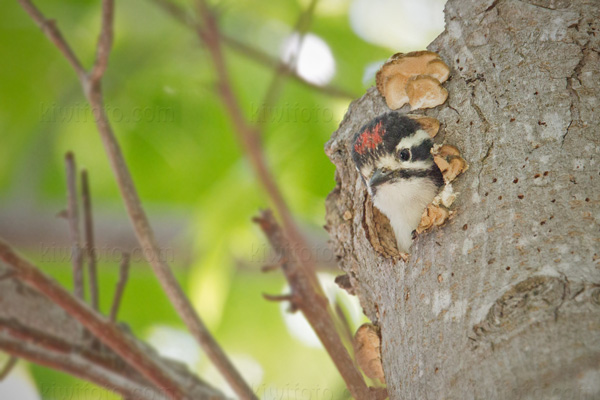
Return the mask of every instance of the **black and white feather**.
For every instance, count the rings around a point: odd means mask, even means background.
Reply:
[[[430,136],[417,121],[395,112],[391,112],[376,118],[363,127],[354,137],[352,156],[358,171],[370,194],[374,205],[388,217],[395,234],[399,250],[407,254],[412,242],[412,234],[419,224],[424,209],[434,198],[444,184],[443,176],[433,159],[431,152],[433,142]]]

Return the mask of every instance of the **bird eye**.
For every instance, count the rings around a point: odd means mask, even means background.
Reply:
[[[405,148],[403,149],[401,149],[398,153],[398,158],[399,158],[403,161],[408,161],[411,157],[411,153],[409,149]]]

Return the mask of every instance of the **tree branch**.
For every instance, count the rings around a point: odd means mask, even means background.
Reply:
[[[284,232],[277,223],[272,213],[268,210],[262,212],[260,216],[254,219],[260,226],[272,246],[282,261],[282,269],[293,293],[287,296],[294,299],[292,306],[300,309],[315,331],[337,367],[353,397],[357,399],[377,398],[378,393],[368,388],[361,374],[354,364],[347,350],[343,345],[337,332],[333,320],[328,311],[327,300],[321,295],[315,291],[312,283],[305,274],[299,272],[300,268],[297,263]]]
[[[29,286],[39,291],[71,315],[100,340],[133,366],[158,388],[174,399],[186,399],[185,392],[174,380],[172,376],[160,368],[153,360],[149,359],[141,349],[128,337],[123,334],[117,326],[113,324],[104,317],[98,314],[82,301],[74,297],[53,280],[42,273],[37,268],[15,253],[9,245],[0,240],[0,259],[15,269],[17,279],[21,280]]]
[[[228,75],[228,71],[222,51],[218,26],[215,19],[206,3],[200,0],[198,4],[200,15],[204,20],[203,29],[198,33],[208,49],[218,77],[218,83],[219,93],[234,126],[234,131],[243,147],[258,178],[272,202],[278,215],[282,218],[284,229],[288,238],[295,246],[294,252],[299,256],[299,249],[308,249],[309,247],[297,228],[290,211],[273,176],[267,165],[260,141],[260,131],[248,124],[234,93]],[[312,278],[314,284],[319,287],[316,277],[314,264],[308,260],[302,260]]]
[[[259,131],[248,124],[237,101],[228,77],[226,64],[222,51],[218,26],[214,16],[205,0],[198,0],[198,10],[203,22],[198,35],[204,42],[211,56],[218,79],[219,94],[234,125],[236,133],[255,172],[270,198],[283,222],[283,228],[281,232],[271,213],[266,213],[258,220],[266,233],[272,229],[281,239],[274,248],[280,253],[287,264],[283,269],[292,289],[292,294],[298,294],[303,300],[302,311],[325,347],[353,396],[358,399],[369,399],[372,395],[361,374],[356,368],[337,331],[333,317],[328,308],[328,302],[318,281],[314,263],[302,256],[302,249],[310,248],[297,227],[289,209],[267,165],[261,148]]]
[[[126,364],[119,358],[111,354],[105,354],[90,351],[39,331],[33,330],[14,321],[0,319],[0,348],[5,351],[41,365],[49,367],[102,386],[123,396],[133,396],[137,399],[168,399],[165,395],[143,380],[134,370],[123,368]]]
[[[99,307],[99,298],[96,265],[97,267],[97,257],[94,245],[93,216],[91,206],[91,198],[87,170],[82,170],[81,174],[82,198],[84,217],[84,233],[85,241],[84,246],[88,264],[88,275],[90,294],[90,302],[94,310],[98,311]]]
[[[167,263],[161,256],[159,247],[142,206],[130,173],[105,111],[100,84],[103,66],[107,61],[112,35],[112,1],[104,0],[103,5],[102,33],[98,44],[97,59],[96,80],[88,79],[86,75],[80,76],[82,87],[90,105],[104,146],[136,235],[145,255],[164,291],[191,333],[239,397],[243,399],[256,399],[255,395],[210,333],[186,296]],[[46,21],[44,17],[32,4],[29,0],[18,0],[34,20]],[[56,44],[56,37],[61,38],[57,45],[62,49],[66,45],[58,29],[43,32]],[[82,68],[78,63],[79,69],[75,68],[78,73]]]
[[[128,253],[123,253],[121,262],[120,267],[120,274],[118,283],[116,288],[110,313],[110,321],[115,322],[123,293],[128,279],[129,263],[130,257]]]
[[[98,42],[95,62],[89,77],[90,83],[93,85],[99,83],[106,70],[113,40],[114,3],[114,0],[102,0],[102,15],[101,30]]]
[[[43,32],[55,45],[71,65],[75,71],[79,79],[82,84],[87,80],[87,75],[85,70],[57,27],[55,21],[46,19],[43,14],[39,11],[31,1],[27,0],[18,0],[20,4]]]
[[[67,186],[67,217],[72,250],[71,252],[73,272],[74,288],[74,293],[77,298],[84,299],[83,262],[83,257],[80,240],[79,224],[78,203],[76,182],[77,172],[73,153],[68,152],[65,157],[66,176]]]
[[[56,304],[18,279],[6,279],[0,282],[0,349],[33,362],[63,371],[105,387],[122,395],[133,394],[130,398],[137,399],[165,399],[168,398],[124,359],[107,347],[98,345],[96,340],[90,340],[90,336],[82,334],[85,330],[80,323]],[[129,336],[131,342],[173,378],[190,399],[223,398],[222,394],[213,389],[189,372],[185,366],[177,362],[160,357],[154,349],[129,334],[125,325],[119,324],[123,335]],[[0,274],[15,270],[0,263]],[[42,387],[42,392],[47,392],[48,387]]]
[[[309,248],[295,225],[290,212],[277,186],[266,165],[260,144],[259,132],[246,123],[228,80],[225,63],[221,50],[219,30],[212,14],[204,2],[199,1],[203,23],[202,28],[196,27],[198,33],[209,49],[219,80],[219,92],[236,128],[236,132],[247,153],[256,172],[271,198],[279,215],[282,219],[285,235],[292,245],[289,255],[294,273],[303,278],[298,281],[314,303],[304,308],[305,313],[336,364],[353,395],[358,399],[369,398],[371,394],[359,372],[352,366],[352,362],[337,333],[324,296],[316,278],[315,267],[309,260],[302,260],[301,249]],[[112,22],[112,11],[107,13],[107,7],[112,7],[112,2],[104,1],[103,6],[103,32],[99,41],[97,57],[92,79],[82,79],[80,70],[74,65],[92,109],[97,125],[138,239],[145,250],[145,254],[167,295],[196,338],[239,396],[245,399],[252,399],[256,397],[231,364],[199,318],[164,260],[160,259],[160,252],[134,186],[132,179],[105,113],[100,87],[100,79],[106,64],[110,47],[110,32],[105,29]],[[19,0],[34,19],[35,15],[45,21],[42,15],[31,4],[29,0]],[[56,37],[62,37],[57,29],[45,33],[56,43]],[[73,313],[82,311],[72,308]],[[133,365],[140,360],[132,359]],[[59,42],[64,48],[64,39]]]

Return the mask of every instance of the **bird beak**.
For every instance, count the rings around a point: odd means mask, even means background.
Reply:
[[[380,169],[376,169],[371,178],[369,182],[369,186],[374,187],[384,183],[389,180],[390,176],[390,172],[384,171]]]

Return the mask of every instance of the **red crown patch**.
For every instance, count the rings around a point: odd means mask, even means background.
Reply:
[[[383,135],[385,134],[385,130],[383,129],[382,122],[378,122],[375,127],[370,130],[366,130],[360,134],[356,140],[354,147],[355,152],[362,155],[368,150],[372,150],[376,148],[379,144],[383,142]]]

